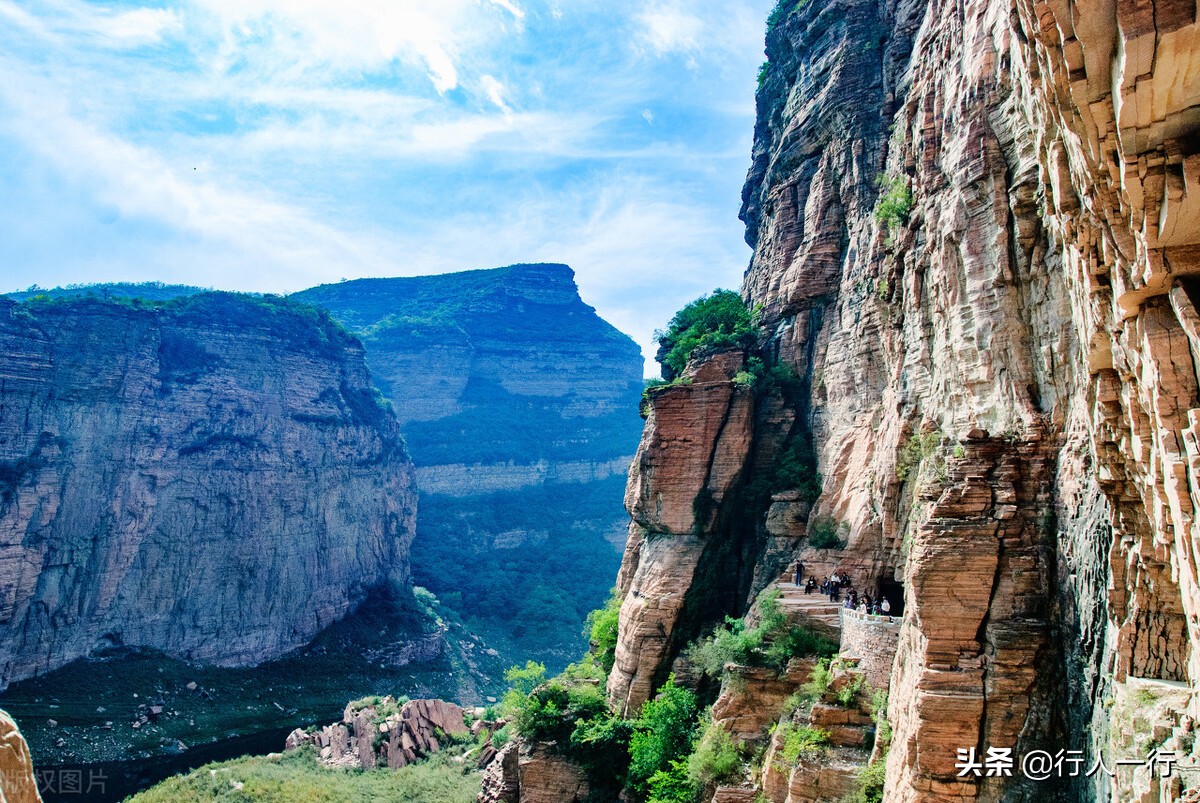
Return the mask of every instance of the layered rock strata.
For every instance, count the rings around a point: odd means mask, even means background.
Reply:
[[[407,586],[416,501],[411,468],[397,423],[372,386],[360,344],[324,315],[280,300],[206,294],[157,306],[89,300],[14,303],[0,299],[0,684],[51,670],[99,650],[154,648],[182,658],[231,666],[258,663],[294,649],[357,607],[375,586]]]
[[[738,440],[750,444],[722,498],[739,499],[768,451],[800,430],[812,435],[823,484],[815,504],[778,493],[769,508],[744,506],[742,514],[757,518],[753,536],[686,513],[709,508],[707,461],[715,438],[684,437],[653,409],[642,450],[663,439],[683,452],[636,462],[630,485],[635,524],[621,577],[626,596],[610,697],[619,710],[635,709],[672,663],[686,637],[716,620],[679,602],[702,592],[701,555],[724,544],[760,557],[727,564],[722,588],[747,590],[740,609],[783,554],[824,569],[847,569],[869,592],[902,593],[903,617],[889,687],[894,741],[888,755],[886,799],[895,801],[1105,799],[1124,795],[1104,773],[1036,784],[1023,776],[959,777],[958,749],[1083,750],[1091,765],[1112,730],[1133,727],[1112,712],[1113,685],[1134,677],[1182,685],[1186,699],[1160,727],[1184,731],[1200,704],[1200,592],[1197,577],[1200,440],[1200,289],[1200,30],[1194,3],[923,2],[781,3],[771,31],[743,215],[754,254],[743,288],[748,303],[762,309],[764,356],[798,376],[798,392],[759,400]],[[676,388],[671,416],[700,434],[729,416],[709,395]],[[832,521],[845,536],[844,550],[813,549],[805,539],[817,521]],[[662,520],[670,540],[653,541],[647,523]]]

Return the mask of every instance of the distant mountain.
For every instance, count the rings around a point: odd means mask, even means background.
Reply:
[[[207,289],[193,286],[166,284],[159,282],[114,282],[116,283],[82,284],[45,289],[35,285],[23,291],[13,291],[2,295],[15,301],[23,301],[36,297],[55,299],[73,298],[128,299],[138,298],[149,301],[163,301],[204,292]]]
[[[312,288],[290,297],[325,308],[363,341],[374,380],[393,403],[415,464],[421,497],[413,559],[415,581],[431,589],[516,660],[531,656],[559,665],[579,653],[583,616],[602,603],[618,564],[627,521],[622,499],[625,477],[643,425],[637,408],[642,386],[642,358],[637,346],[581,300],[571,268],[561,264],[538,264],[424,277],[356,280]]]

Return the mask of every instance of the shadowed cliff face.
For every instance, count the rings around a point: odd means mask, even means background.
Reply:
[[[1120,718],[1130,678],[1184,683],[1184,702],[1149,713],[1173,749],[1199,712],[1200,622],[1196,527],[1200,349],[1195,283],[1200,249],[1200,66],[1195,4],[930,2],[792,4],[766,38],[769,56],[743,210],[754,255],[743,287],[748,303],[762,306],[766,358],[793,368],[801,387],[773,423],[756,414],[748,437],[759,452],[799,427],[813,436],[824,486],[813,510],[759,521],[761,559],[727,582],[758,588],[781,552],[802,558],[816,574],[847,568],[861,588],[903,582],[906,610],[890,685],[889,715],[896,734],[888,758],[888,800],[1030,800],[1179,795],[1170,782],[1145,775],[1037,784],[1021,778],[958,778],[958,748],[1079,749],[1111,758],[1134,723]],[[626,577],[614,702],[630,701],[628,674],[660,675],[678,653],[645,636],[647,600],[636,591],[663,581]],[[692,468],[712,447],[696,438],[695,449],[649,467],[637,463],[631,483],[638,500],[666,499],[673,488],[701,488],[702,472]],[[808,547],[805,530],[817,515],[844,524],[849,545],[841,552]],[[658,565],[680,565],[697,551],[683,543],[656,547]],[[631,539],[626,561],[645,576],[647,539]],[[706,410],[699,396],[672,411],[678,421]],[[665,634],[704,626],[667,616]],[[647,429],[643,451],[664,434]]]
[[[16,304],[0,300],[0,672],[0,684],[45,672],[98,650],[124,646],[155,648],[175,656],[232,666],[258,663],[299,646],[355,608],[374,586],[408,584],[408,549],[413,534],[416,502],[411,469],[395,418],[378,402],[358,343],[317,312],[276,300],[206,294],[152,308],[87,300]]]

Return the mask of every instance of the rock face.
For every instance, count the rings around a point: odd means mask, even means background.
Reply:
[[[447,737],[463,737],[470,733],[464,721],[464,710],[455,704],[435,699],[413,700],[400,704],[393,697],[384,697],[361,707],[352,704],[346,707],[342,721],[313,732],[297,729],[287,737],[285,749],[295,750],[306,745],[315,746],[321,762],[327,766],[362,769],[382,767],[397,769],[426,758],[440,750]]]
[[[688,634],[717,618],[679,603],[700,593],[699,555],[727,543],[751,560],[727,563],[721,587],[756,591],[788,556],[815,566],[849,566],[859,587],[904,597],[887,714],[896,733],[887,760],[887,801],[1120,799],[1131,786],[1101,773],[1036,784],[1021,776],[958,777],[958,749],[1083,750],[1090,767],[1108,732],[1132,728],[1113,706],[1113,684],[1140,677],[1190,690],[1160,724],[1165,733],[1185,732],[1200,711],[1200,584],[1197,576],[1200,439],[1200,28],[1194,3],[884,0],[835,0],[781,5],[771,31],[743,215],[754,254],[743,285],[747,303],[762,307],[764,356],[796,373],[794,387],[760,396],[736,440],[749,443],[749,461],[721,494],[742,501],[772,453],[799,431],[812,437],[823,482],[811,507],[783,494],[741,506],[754,534],[688,515],[708,508],[710,438],[684,438],[656,412],[675,393],[671,417],[699,433],[727,419],[727,407],[685,387],[659,392],[642,450],[629,484],[636,527],[626,554],[618,667],[608,689],[617,707],[635,708],[665,672]],[[841,552],[813,548],[805,539],[816,522],[834,522],[848,543]],[[649,538],[651,523],[671,538]],[[651,445],[666,438],[676,453]],[[748,596],[725,607],[744,610]]]
[[[745,470],[750,454],[751,420],[754,410],[752,393],[731,380],[744,363],[741,352],[723,352],[691,367],[685,376],[691,382],[651,391],[646,429],[632,468],[626,494],[626,505],[632,517],[624,561],[617,581],[622,600],[615,664],[606,685],[610,702],[621,715],[633,715],[664,681],[670,658],[699,632],[695,629],[707,615],[728,605],[746,589],[708,580],[728,568],[727,561],[738,558],[737,538],[712,538],[712,532],[725,529],[732,504],[723,504]]]
[[[598,317],[581,299],[570,267],[548,264],[412,278],[367,279],[317,287],[292,297],[322,306],[363,339],[371,372],[395,407],[415,463],[423,502],[414,549],[414,578],[467,616],[482,618],[540,658],[559,665],[578,654],[581,615],[601,605],[618,564],[626,520],[620,494],[642,426],[637,409],[642,387],[642,358],[634,342]]]
[[[29,749],[15,723],[6,712],[0,710],[0,803],[40,803],[41,799],[38,790]]]
[[[416,503],[412,472],[396,420],[378,400],[364,363],[361,345],[325,316],[282,300],[206,294],[154,306],[85,300],[0,305],[0,684],[48,671],[95,652],[120,647],[154,648],[184,658],[227,665],[254,664],[296,648],[356,607],[374,586],[406,586]]]
[[[582,803],[588,799],[591,792],[584,770],[541,743],[525,744],[512,743],[500,751],[485,771],[478,803]]]

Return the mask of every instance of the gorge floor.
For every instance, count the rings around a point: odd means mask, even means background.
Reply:
[[[397,618],[377,603],[366,605],[357,614],[326,630],[311,645],[284,658],[251,668],[225,668],[194,664],[143,651],[82,660],[47,675],[11,685],[0,697],[0,705],[18,722],[40,771],[80,770],[85,780],[92,771],[105,778],[105,793],[82,798],[77,795],[60,796],[64,800],[118,800],[168,777],[213,761],[282,750],[285,735],[293,729],[338,719],[349,700],[377,694],[453,699],[467,704],[486,703],[501,692],[503,660],[438,603],[426,600],[427,619]],[[440,637],[439,655],[401,665],[389,665],[380,648],[399,642],[412,643]],[[151,706],[161,706],[160,714],[150,715]]]

